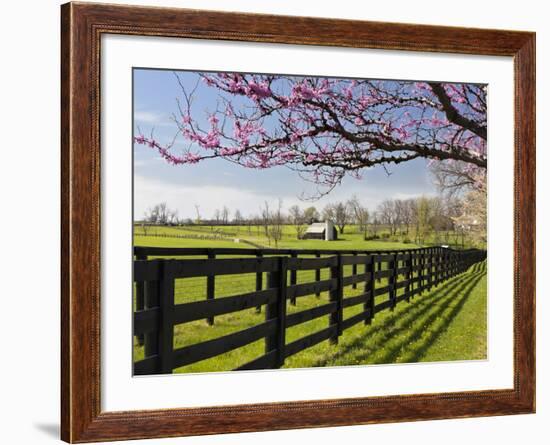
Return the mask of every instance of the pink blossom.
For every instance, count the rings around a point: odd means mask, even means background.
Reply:
[[[170,164],[195,163],[211,157],[225,158],[249,168],[267,168],[278,165],[302,163],[319,183],[328,184],[340,181],[345,173],[359,178],[359,171],[363,166],[376,165],[385,155],[377,141],[389,146],[409,143],[434,152],[445,158],[459,153],[461,159],[486,161],[486,141],[476,133],[448,119],[442,103],[432,89],[432,84],[424,82],[388,81],[352,81],[344,79],[318,79],[288,76],[228,73],[212,73],[201,76],[204,82],[199,88],[211,88],[221,97],[224,108],[207,110],[207,122],[201,129],[201,120],[193,118],[192,109],[183,113],[179,131],[197,153],[186,151],[181,155],[169,146],[163,146],[153,139],[139,135],[134,139],[135,143],[153,148]],[[460,84],[442,84],[444,90],[456,111],[483,128],[486,124],[485,103]],[[485,91],[481,86],[476,92],[481,97],[485,96]],[[374,140],[363,141],[366,136]],[[482,168],[472,163],[474,169]]]
[[[266,98],[271,96],[271,91],[268,86],[267,82],[256,83],[252,81],[248,85],[248,94],[256,99]]]

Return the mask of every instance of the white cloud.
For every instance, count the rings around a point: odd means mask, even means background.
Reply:
[[[163,113],[151,111],[137,110],[134,114],[134,119],[137,125],[162,126],[174,126],[174,123],[172,119],[169,115]]]
[[[151,124],[160,122],[161,118],[161,114],[148,111],[135,111],[134,116],[135,120],[146,123],[150,123]]]
[[[436,195],[434,192],[429,191],[427,192],[422,194],[414,193],[405,193],[401,192],[393,194],[391,197],[393,199],[407,200],[408,199],[416,198],[420,196],[432,197]]]
[[[160,202],[166,202],[170,208],[177,209],[180,217],[195,217],[195,204],[199,204],[202,217],[210,219],[216,210],[226,206],[233,212],[237,208],[244,214],[257,213],[263,201],[262,197],[252,191],[232,187],[208,186],[179,186],[175,184],[146,178],[136,174],[134,185],[134,210],[136,219],[140,218],[148,208]]]
[[[329,203],[349,200],[355,194],[362,204],[372,211],[385,199],[406,199],[420,196],[423,193],[411,193],[401,192],[383,187],[371,185],[363,181],[358,181],[354,184],[335,188],[330,194],[314,201],[303,200],[299,198],[300,190],[296,189],[296,194],[282,193],[278,195],[276,189],[268,192],[248,187],[239,187],[238,184],[221,186],[217,185],[194,185],[185,184],[181,185],[160,179],[153,179],[136,174],[134,185],[134,210],[136,219],[142,218],[147,209],[161,202],[166,202],[171,209],[177,209],[180,217],[185,218],[194,218],[196,214],[195,209],[195,204],[200,205],[200,213],[203,218],[211,218],[216,210],[227,206],[232,213],[238,208],[243,215],[258,214],[266,199],[271,208],[275,207],[279,198],[283,201],[283,206],[285,210],[296,204],[303,208],[313,205],[320,210]],[[424,194],[429,197],[429,192]]]

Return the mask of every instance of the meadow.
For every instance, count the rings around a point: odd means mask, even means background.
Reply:
[[[400,302],[393,312],[387,310],[377,314],[371,325],[359,324],[344,332],[337,346],[325,341],[288,358],[283,367],[290,368],[432,361],[472,360],[486,358],[486,277],[485,262],[473,266],[467,271],[412,299],[410,303]],[[200,247],[252,247],[242,239],[263,245],[266,240],[256,227],[220,226],[207,227],[201,232],[210,235],[216,233],[217,239],[174,238],[170,235],[197,235],[196,228],[168,227],[147,228],[147,237],[142,234],[139,227],[135,230],[135,246]],[[174,349],[223,336],[261,323],[265,318],[265,307],[259,311],[254,308],[216,317],[212,327],[202,320],[175,326]],[[329,243],[321,240],[298,240],[293,227],[285,226],[279,248],[385,250],[421,247],[414,244],[384,240],[364,240],[362,234],[353,231],[353,227],[338,240]],[[261,340],[231,352],[177,369],[173,372],[202,372],[231,370],[263,354],[265,341]],[[255,274],[216,277],[216,298],[255,291]],[[175,304],[205,299],[206,278],[176,279],[175,288]],[[322,317],[287,329],[286,344],[327,327],[328,317]],[[325,291],[318,296],[312,295],[299,298],[295,307],[288,301],[287,310],[289,314],[326,304],[330,296]],[[344,298],[362,294],[365,285],[359,284],[356,289],[348,285],[344,290]],[[314,271],[300,271],[297,275],[297,283],[314,281]],[[348,318],[362,311],[361,306],[344,308],[344,318]],[[134,341],[134,361],[143,359],[143,348]],[[328,278],[329,269],[322,269],[321,280]],[[388,299],[387,295],[379,295],[375,303]],[[382,279],[376,286],[386,286],[386,279]]]
[[[338,239],[329,243],[323,240],[298,239],[295,226],[289,225],[282,226],[282,236],[279,242],[275,243],[266,236],[263,227],[259,226],[235,225],[193,225],[171,226],[144,226],[137,224],[134,227],[134,244],[141,246],[184,247],[215,247],[248,248],[253,247],[272,248],[307,249],[364,250],[385,250],[402,249],[444,244],[455,248],[484,247],[475,245],[466,237],[463,246],[461,237],[453,232],[431,232],[425,236],[422,244],[414,244],[414,234],[412,229],[407,233],[401,230],[398,234],[390,235],[388,227],[378,226],[374,240],[372,229],[367,230],[368,240],[357,225],[347,225],[343,234],[338,234]]]

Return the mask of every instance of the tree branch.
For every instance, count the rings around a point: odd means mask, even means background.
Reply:
[[[469,130],[473,133],[485,140],[487,140],[487,128],[461,115],[457,109],[453,105],[451,100],[441,83],[433,83],[429,83],[432,90],[439,100],[449,121],[454,123]]]

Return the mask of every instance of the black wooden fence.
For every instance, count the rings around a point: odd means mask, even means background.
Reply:
[[[326,340],[336,343],[343,331],[361,322],[370,324],[376,313],[386,309],[392,310],[402,300],[408,301],[415,296],[466,270],[472,265],[485,259],[487,252],[480,250],[455,250],[439,247],[387,252],[358,251],[259,249],[204,249],[135,247],[134,280],[136,287],[136,310],[134,314],[134,334],[144,345],[144,359],[134,363],[134,375],[171,373],[173,369],[223,354],[265,338],[265,354],[236,369],[261,369],[281,367],[287,357]],[[174,349],[174,326],[204,318],[213,324],[213,317],[265,305],[265,322],[238,332],[184,347]],[[225,275],[234,275],[256,273],[256,291],[215,299],[215,278]],[[206,277],[206,300],[175,304],[174,289],[175,279]],[[328,327],[290,343],[285,340],[286,329],[323,316],[328,316]],[[300,297],[329,291],[329,303],[287,315],[287,301],[295,303]],[[297,271],[315,270],[315,281],[297,284]],[[363,311],[345,319],[343,315],[344,308],[362,304]],[[345,286],[362,287],[363,292],[353,297],[344,297]],[[321,280],[320,269],[330,269],[329,279]],[[185,256],[185,259],[156,258],[147,259],[151,257]],[[384,300],[377,303],[376,297],[386,296]],[[264,274],[268,275],[266,285],[262,282]],[[207,258],[188,258],[194,256],[206,256]],[[225,258],[237,254],[240,258]],[[249,254],[253,258],[241,258]],[[350,276],[344,273],[351,270]],[[362,272],[357,271],[360,264]]]

